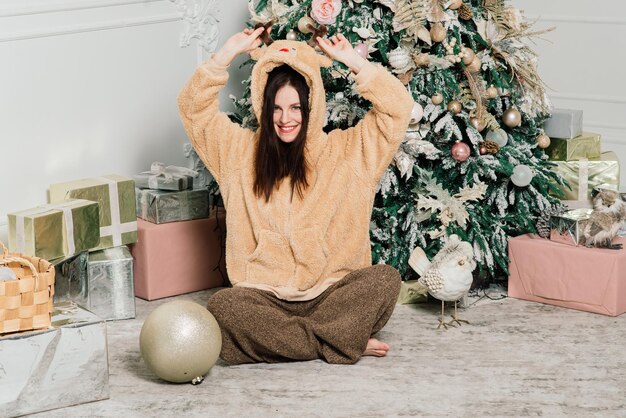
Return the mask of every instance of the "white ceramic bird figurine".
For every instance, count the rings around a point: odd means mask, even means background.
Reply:
[[[619,192],[610,190],[602,190],[593,199],[594,210],[591,214],[589,219],[584,222],[583,235],[585,239],[584,242],[587,247],[599,247],[613,249],[621,249],[623,244],[613,244],[612,241],[615,237],[622,226],[626,217],[626,202],[623,201]]]
[[[431,263],[420,247],[415,248],[409,259],[409,264],[420,276],[418,282],[427,287],[430,295],[442,301],[442,310],[438,328],[442,326],[447,330],[447,326],[461,325],[461,322],[470,323],[465,320],[459,319],[457,311],[457,301],[467,293],[473,281],[472,272],[476,266],[472,247],[470,243],[461,241],[457,235],[451,235],[439,252],[434,256]],[[445,323],[444,318],[445,301],[454,301],[454,312],[452,321]]]

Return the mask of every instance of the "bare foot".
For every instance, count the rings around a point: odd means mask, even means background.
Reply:
[[[363,355],[366,356],[371,356],[382,357],[386,355],[389,349],[389,345],[385,343],[374,338],[369,338],[365,351]]]

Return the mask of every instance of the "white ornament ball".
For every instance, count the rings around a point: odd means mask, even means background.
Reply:
[[[409,51],[406,48],[399,47],[389,52],[388,56],[389,64],[395,69],[403,69],[409,66],[412,61]]]
[[[486,135],[486,139],[494,142],[497,143],[500,148],[505,147],[508,141],[508,135],[506,131],[500,128],[494,130],[490,130]]]
[[[314,28],[316,26],[314,20],[308,16],[304,16],[298,20],[298,25],[297,23],[298,29],[299,31],[304,34],[312,33],[311,29],[306,26],[311,24]]]
[[[293,40],[293,41],[297,40],[297,35],[295,31],[291,30],[286,34],[286,39],[289,40]]]
[[[533,177],[532,170],[527,165],[521,164],[514,167],[513,172],[511,176],[511,180],[516,186],[521,187],[525,187],[529,185]]]
[[[417,123],[422,119],[424,111],[423,107],[418,103],[414,103],[413,107],[411,111],[411,117],[409,123],[413,125]]]
[[[337,100],[341,100],[345,97],[343,92],[337,92],[335,95],[335,99]]]
[[[163,304],[150,313],[143,325],[140,334],[140,352],[147,366],[159,377],[167,381],[179,383],[186,382],[200,382],[217,360],[221,351],[222,341],[221,333],[218,323],[210,312],[202,306],[190,301],[178,300]]]

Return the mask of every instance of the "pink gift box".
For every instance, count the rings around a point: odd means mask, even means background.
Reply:
[[[508,282],[508,293],[510,297],[614,316],[626,313],[626,239],[619,237],[612,242],[624,244],[623,250],[614,250],[571,246],[530,235],[524,235],[509,239],[510,276]]]
[[[138,219],[138,241],[130,248],[134,259],[134,281],[135,295],[146,300],[152,300],[222,286],[225,279],[226,271],[219,233],[225,231],[224,217],[212,215],[208,218],[186,221],[157,224]],[[221,269],[215,269],[219,263]],[[220,229],[216,230],[218,221]]]

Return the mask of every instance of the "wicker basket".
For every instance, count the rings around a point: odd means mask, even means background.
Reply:
[[[0,334],[46,328],[50,327],[53,304],[55,270],[53,265],[46,260],[21,254],[9,253],[6,247],[0,241],[0,266],[6,266],[13,270],[18,279],[12,280],[0,281]]]

